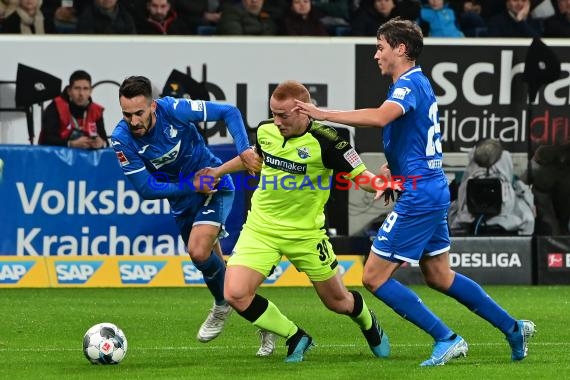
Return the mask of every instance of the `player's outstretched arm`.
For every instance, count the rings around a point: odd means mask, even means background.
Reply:
[[[204,174],[212,176],[216,178],[220,178],[225,175],[236,172],[246,170],[246,167],[243,162],[239,155],[238,156],[233,158],[233,159],[222,164],[221,166],[212,168],[204,168],[208,170]]]
[[[205,102],[208,109],[208,120],[216,120],[223,119],[226,124],[229,131],[234,140],[238,153],[245,167],[251,174],[260,171],[261,167],[258,161],[257,156],[252,150],[249,145],[246,130],[241,113],[237,107],[227,104],[221,104],[213,102]]]
[[[297,110],[302,113],[316,120],[328,121],[358,127],[383,127],[399,117],[403,114],[403,109],[397,104],[393,102],[384,102],[380,107],[354,110],[349,111],[325,110],[318,108],[313,104],[295,100],[296,106],[293,111]]]

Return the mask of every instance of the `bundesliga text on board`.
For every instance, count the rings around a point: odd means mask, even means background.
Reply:
[[[496,253],[486,252],[463,252],[459,253],[449,252],[449,258],[450,266],[454,268],[460,267],[465,268],[521,268],[523,265],[520,256],[517,252],[500,252]],[[403,267],[409,266],[412,267],[419,267],[419,264],[412,264],[404,263]]]

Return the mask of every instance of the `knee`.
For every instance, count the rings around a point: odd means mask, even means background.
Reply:
[[[424,279],[427,285],[431,288],[440,291],[446,291],[450,287],[453,280],[454,272],[450,270],[442,272],[424,274]]]
[[[189,244],[187,248],[188,252],[189,255],[192,261],[201,263],[202,262],[206,261],[212,253],[211,250],[209,250],[197,247],[193,247]]]
[[[378,279],[369,274],[368,275],[365,271],[363,274],[362,281],[364,287],[369,291],[373,293],[375,290],[379,288],[381,284],[379,284]]]
[[[239,311],[243,311],[248,307],[251,302],[253,298],[254,294],[250,294],[244,289],[237,287],[232,287],[231,284],[225,284],[224,289],[224,299],[235,309]]]

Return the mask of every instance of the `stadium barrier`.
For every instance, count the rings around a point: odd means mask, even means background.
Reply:
[[[0,287],[64,287],[75,286],[98,287],[131,286],[204,286],[203,280],[188,258],[165,201],[143,201],[124,179],[112,150],[86,151],[65,148],[0,145],[0,158],[4,163],[0,195],[1,234],[0,245]],[[453,237],[450,258],[452,267],[484,284],[538,284],[570,283],[570,237],[537,237],[535,248],[532,237]],[[339,260],[339,267],[348,286],[361,286],[363,262],[370,249],[370,238],[339,236],[331,239]],[[311,286],[306,277],[284,259],[264,286]],[[245,217],[245,202],[243,193],[238,187],[233,210],[227,225],[233,239],[222,241],[227,253],[233,247]],[[397,272],[397,278],[408,284],[422,283],[418,267],[407,265]],[[236,153],[232,145],[211,146],[222,159],[229,159]]]
[[[482,284],[519,285],[529,285],[533,283],[532,237],[528,236],[515,236],[511,237],[496,236],[492,237],[453,237],[449,254],[450,264],[453,269],[465,275]],[[396,272],[394,277],[407,284],[424,284],[419,266],[406,265]]]
[[[12,257],[0,256],[0,288],[30,287],[55,287],[59,288],[76,287],[164,287],[206,286],[202,274],[187,257],[179,256],[157,257],[109,256],[59,257],[55,256],[39,257]],[[275,269],[272,275],[267,278],[261,286],[312,286],[305,274],[299,272],[287,260],[283,260]],[[347,286],[360,286],[363,266],[363,255],[343,255],[338,258],[338,267]]]
[[[556,284],[570,284],[570,236],[539,236],[537,239],[537,280],[538,284],[545,284],[549,285]]]
[[[92,151],[59,147],[7,145],[0,145],[0,158],[3,162],[2,182],[0,188],[2,224],[0,244],[0,255],[17,256],[51,256],[127,255],[160,256],[185,255],[185,248],[173,218],[167,200],[143,200],[133,188],[119,167],[115,153],[111,148]],[[226,228],[230,236],[222,241],[222,248],[229,253],[234,246],[245,216],[245,192],[237,191]],[[233,145],[223,144],[210,147],[224,162],[236,156],[236,151]]]
[[[535,271],[532,237],[528,236],[488,236],[484,237],[452,237],[451,247],[449,255],[451,268],[468,276],[481,284],[530,285],[534,283]],[[367,255],[370,249],[371,241],[369,237],[336,237],[331,239],[335,252],[354,252]],[[395,274],[395,278],[403,283],[411,285],[418,284],[424,284],[419,266],[417,265],[404,264]]]

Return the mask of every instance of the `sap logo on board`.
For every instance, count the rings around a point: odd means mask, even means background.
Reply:
[[[342,277],[350,268],[351,268],[354,263],[354,261],[338,261],[338,270]]]
[[[194,264],[190,261],[183,261],[182,264],[182,268],[184,280],[185,284],[205,284],[202,272],[196,268]]]
[[[102,265],[104,261],[55,261],[55,268],[58,284],[85,284]]]
[[[19,262],[3,261],[5,262],[0,261],[0,284],[15,284],[19,282],[28,272],[32,268],[35,263],[34,261],[23,261]]]
[[[280,262],[275,268],[272,274],[265,279],[264,283],[267,284],[273,284],[280,278],[290,265],[290,262]]]
[[[119,261],[119,270],[121,278],[121,282],[124,284],[149,284],[154,278],[162,269],[165,265],[167,261]]]

